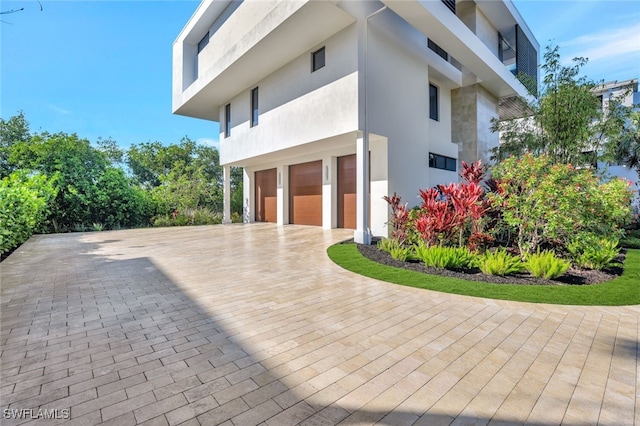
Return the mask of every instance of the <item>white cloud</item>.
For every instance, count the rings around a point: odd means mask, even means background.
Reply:
[[[65,109],[56,105],[50,104],[47,105],[47,109],[48,108],[55,112],[63,115],[67,115],[71,114],[71,111]]]
[[[593,61],[629,55],[636,55],[640,54],[640,21],[624,28],[611,29],[597,33],[581,36],[561,44],[574,52],[579,53],[580,56],[586,57]]]
[[[219,141],[211,138],[198,138],[196,141],[197,143],[214,147],[219,148]]]

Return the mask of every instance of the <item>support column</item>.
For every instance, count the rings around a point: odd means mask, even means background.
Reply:
[[[230,184],[231,178],[231,170],[229,165],[225,165],[223,168],[223,218],[222,223],[227,224],[231,223],[231,213],[230,209],[231,205],[231,188]]]
[[[356,229],[354,232],[354,239],[356,243],[367,244],[371,244],[371,232],[368,226],[369,222],[369,135],[365,131],[357,140],[356,145],[356,215]]]

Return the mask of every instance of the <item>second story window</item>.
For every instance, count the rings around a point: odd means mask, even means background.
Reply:
[[[207,32],[203,38],[200,41],[197,46],[197,52],[200,53],[207,45],[209,41],[209,33]]]
[[[429,84],[429,117],[434,120],[439,121],[439,105],[438,92],[438,88],[432,84]]]
[[[314,72],[321,68],[325,66],[325,47],[323,47],[312,53],[312,72]]]
[[[226,138],[230,137],[231,123],[231,107],[228,103],[225,107],[225,131],[224,129],[225,134],[225,138]]]
[[[251,91],[251,127],[258,125],[259,116],[258,97],[258,87],[257,87],[252,90]]]
[[[448,53],[438,45],[430,39],[427,40],[428,48],[433,51],[441,57],[446,61],[450,60],[449,59]]]

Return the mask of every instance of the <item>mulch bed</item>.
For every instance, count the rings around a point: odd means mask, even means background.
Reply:
[[[614,279],[623,273],[623,267],[614,267],[604,271],[586,270],[571,268],[563,275],[553,280],[549,280],[536,278],[528,273],[522,273],[503,277],[483,274],[478,269],[455,271],[437,268],[426,268],[422,262],[403,262],[392,258],[388,253],[378,249],[375,244],[367,245],[357,244],[358,251],[366,258],[381,264],[428,274],[488,283],[501,284],[534,285],[589,285],[602,283]],[[624,252],[619,260],[624,262]]]

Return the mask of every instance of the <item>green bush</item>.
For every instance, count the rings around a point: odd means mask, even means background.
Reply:
[[[477,264],[477,256],[471,252],[468,248],[464,247],[428,246],[425,244],[419,244],[414,247],[416,257],[424,263],[426,267],[433,267],[454,270],[469,268],[474,268]]]
[[[579,267],[589,269],[601,270],[613,265],[619,252],[617,240],[609,238],[600,238],[595,234],[584,233],[577,236],[567,245],[567,249],[572,256],[573,262]]]
[[[8,252],[21,244],[42,226],[48,207],[48,203],[55,198],[54,180],[38,174],[29,175],[25,172],[18,171],[0,180],[0,254]]]
[[[399,260],[403,262],[407,260],[411,252],[411,248],[402,246],[399,241],[393,238],[385,238],[378,241],[377,246],[380,250],[384,251],[390,254],[393,259]]]
[[[570,262],[558,258],[554,252],[549,250],[545,250],[541,252],[539,251],[533,254],[528,255],[525,265],[527,270],[533,275],[538,278],[553,279],[558,277],[565,273],[570,268]]]
[[[156,227],[179,226],[204,225],[222,224],[222,219],[221,215],[208,208],[204,207],[205,208],[186,209],[183,211],[176,211],[170,215],[163,215],[156,217],[153,221],[153,226]]]
[[[521,259],[517,256],[512,255],[507,252],[505,248],[500,248],[492,252],[487,252],[479,258],[478,265],[483,274],[504,276],[521,272],[525,269]]]

